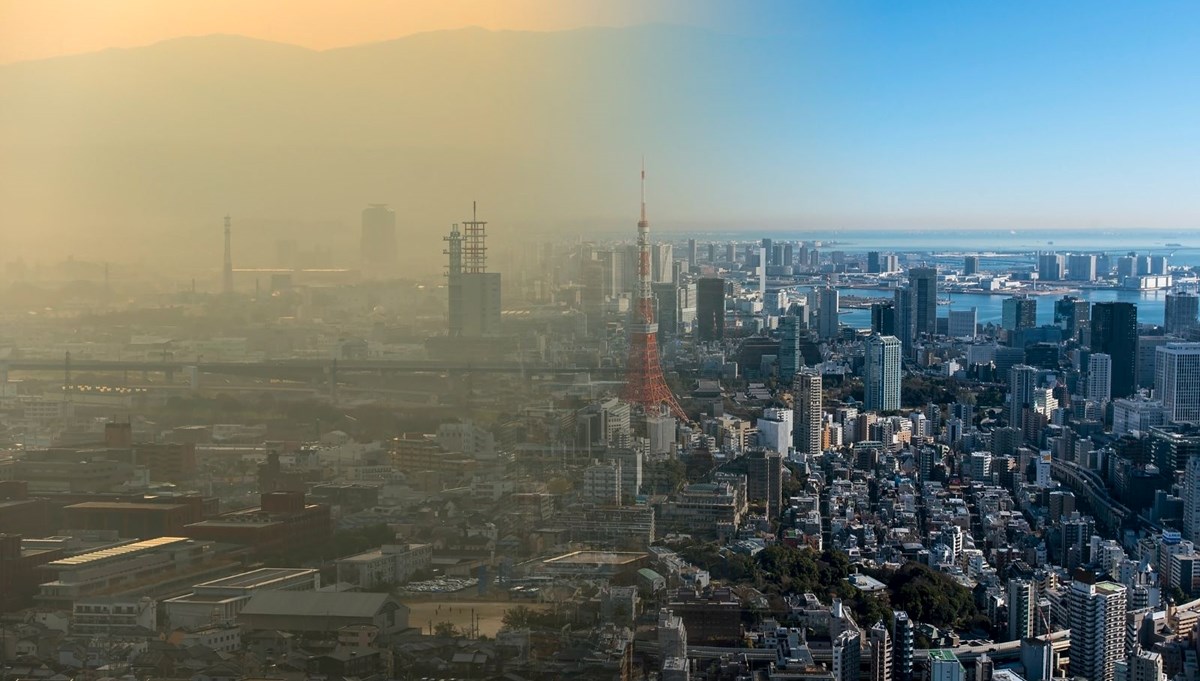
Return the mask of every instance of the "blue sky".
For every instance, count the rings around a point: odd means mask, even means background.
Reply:
[[[773,98],[771,134],[734,136],[737,149],[766,153],[765,171],[735,190],[758,198],[753,203],[782,220],[799,214],[845,226],[1084,227],[1150,226],[1177,229],[1199,224],[1200,128],[1200,3],[1010,2],[803,2],[713,6],[712,28],[746,36],[774,54],[745,87],[782,88]],[[796,130],[783,133],[780,108],[795,111]],[[752,130],[763,113],[746,112],[746,126]],[[803,201],[787,201],[789,192]]]

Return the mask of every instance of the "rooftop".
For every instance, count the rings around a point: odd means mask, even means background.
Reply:
[[[47,564],[50,568],[69,568],[150,551],[160,548],[190,543],[194,540],[181,537],[159,537],[157,538],[106,548],[53,561]]]
[[[260,586],[284,579],[299,576],[314,576],[317,570],[305,568],[262,568],[229,576],[196,585],[196,588],[244,588]]]
[[[566,554],[545,560],[544,564],[561,565],[586,565],[590,564],[619,565],[631,564],[648,556],[641,552],[612,552],[583,550]]]
[[[302,592],[286,591],[263,591],[254,594],[242,611],[241,615],[264,615],[306,617],[374,617],[385,605],[391,597],[385,593],[329,592],[306,591]]]

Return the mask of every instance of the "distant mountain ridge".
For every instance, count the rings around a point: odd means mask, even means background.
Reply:
[[[286,238],[332,250],[342,264],[355,264],[359,210],[369,202],[390,202],[397,210],[410,265],[426,267],[440,262],[440,235],[478,199],[498,241],[521,230],[618,226],[636,219],[637,157],[650,155],[651,214],[683,199],[684,175],[694,178],[705,161],[720,162],[721,146],[737,144],[742,118],[777,94],[747,84],[742,76],[778,47],[694,28],[646,26],[536,33],[460,29],[324,51],[229,35],[174,39],[144,47],[0,65],[0,250],[36,254],[146,255],[203,269],[219,267],[219,216],[235,215],[235,250],[244,264],[270,265],[275,242]]]

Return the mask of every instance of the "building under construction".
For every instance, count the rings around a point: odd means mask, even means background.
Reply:
[[[473,204],[472,220],[453,226],[449,235],[443,239],[448,243],[444,252],[448,257],[447,273],[449,298],[448,310],[449,336],[454,337],[486,337],[499,335],[501,315],[501,274],[486,271],[486,221],[479,221]]]

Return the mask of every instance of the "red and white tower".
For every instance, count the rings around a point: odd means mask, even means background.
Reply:
[[[638,273],[630,322],[630,346],[626,370],[627,378],[623,398],[631,403],[640,405],[648,411],[658,411],[664,403],[676,417],[686,421],[686,414],[667,385],[662,371],[657,343],[657,329],[651,283],[651,248],[649,240],[649,225],[646,214],[644,162],[641,173],[641,212],[638,224]]]

